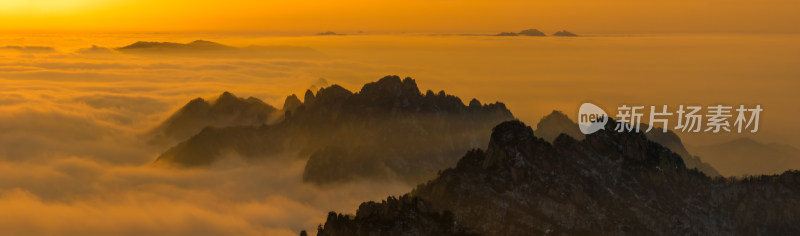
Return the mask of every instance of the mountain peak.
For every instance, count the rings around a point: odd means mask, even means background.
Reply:
[[[527,29],[519,32],[518,35],[529,36],[545,36],[547,35],[537,29]]]
[[[565,30],[561,30],[553,34],[553,36],[568,37],[577,37],[578,35],[571,32]]]
[[[309,105],[313,104],[315,100],[315,96],[313,92],[309,89],[307,89],[304,96],[304,103]]]
[[[308,156],[302,179],[307,182],[323,184],[362,178],[377,179],[387,179],[397,177],[402,181],[413,183],[429,179],[439,170],[455,164],[463,151],[485,146],[489,143],[491,128],[500,122],[513,119],[513,115],[500,103],[484,104],[478,109],[467,108],[458,97],[444,93],[423,97],[419,92],[414,79],[389,76],[364,86],[363,93],[354,93],[338,85],[321,88],[315,93],[310,90],[306,91],[305,101],[300,109],[277,113],[276,122],[239,122],[241,115],[228,116],[224,114],[241,114],[247,117],[262,118],[266,109],[246,109],[253,104],[212,107],[210,115],[198,114],[202,117],[209,116],[208,120],[224,122],[196,122],[201,125],[212,124],[220,128],[197,133],[188,140],[163,153],[158,160],[163,162],[189,166],[203,164],[226,157],[220,153],[232,151],[250,158],[273,158],[275,152],[296,151]],[[296,96],[288,96],[285,107],[299,103]]]
[[[220,44],[215,42],[204,40],[196,40],[191,42],[188,44],[201,45],[222,45]]]
[[[501,146],[510,145],[514,145],[519,143],[523,143],[535,139],[533,131],[531,127],[518,120],[512,120],[503,122],[493,128],[490,141],[490,146],[496,145]]]
[[[525,165],[526,160],[522,157],[528,154],[531,146],[537,138],[534,135],[531,127],[518,120],[512,120],[503,122],[493,128],[486,154],[486,158],[483,164],[483,168],[487,168],[504,163],[510,164],[510,166],[520,166]],[[514,178],[519,177],[515,175]]]
[[[184,106],[194,106],[198,104],[208,103],[203,98],[199,97],[194,99],[193,99]]]
[[[414,91],[416,94],[420,94],[420,92],[417,85],[415,80],[409,77],[407,77],[402,81],[404,90],[406,90],[413,93]]]
[[[401,81],[400,77],[396,75],[389,75],[391,76],[386,76],[376,82],[369,83],[364,85],[359,93],[371,97],[394,96],[394,97],[407,96],[421,96],[420,92],[415,81],[408,77]]]
[[[401,84],[402,82],[399,76],[397,75],[388,75],[384,77],[373,83],[380,84]]]
[[[209,50],[230,49],[234,49],[234,47],[224,45],[219,43],[203,40],[196,40],[189,43],[163,42],[158,42],[138,41],[132,44],[123,47],[117,48],[118,50],[134,52],[140,50],[148,51],[153,50],[165,50],[177,52],[188,52],[198,50],[202,51]]]
[[[411,194],[427,201],[437,208],[453,212],[458,224],[484,235],[583,235],[587,234],[608,235],[648,234],[665,235],[687,234],[706,235],[793,235],[800,231],[796,216],[781,213],[797,211],[799,171],[789,171],[780,175],[752,177],[742,180],[732,179],[713,179],[693,170],[686,169],[680,157],[666,148],[648,140],[642,132],[617,132],[611,127],[586,136],[581,142],[564,135],[557,137],[554,146],[535,140],[529,142],[529,128],[517,120],[498,125],[492,134],[492,145],[506,145],[498,149],[491,145],[485,153],[478,150],[469,151],[454,168],[441,171],[439,177],[416,187]],[[486,164],[498,160],[492,166]]]
[[[217,104],[226,104],[232,102],[238,101],[240,100],[238,97],[227,91],[224,91],[217,99],[215,102],[215,106]]]
[[[571,121],[566,114],[561,111],[557,110],[554,110],[548,115],[541,119],[543,120],[548,119],[566,120],[570,120]]]
[[[567,115],[560,111],[554,110],[549,114],[542,118],[536,126],[537,127],[536,132],[538,137],[540,137],[549,142],[553,142],[559,135],[563,133],[568,135],[576,139],[583,139],[584,135],[580,131],[578,127],[577,123],[573,122]]]
[[[482,106],[481,102],[475,98],[473,98],[470,102],[468,106],[471,108],[481,108]]]
[[[317,92],[316,97],[316,103],[321,105],[332,104],[337,104],[342,102],[354,93],[336,84],[334,84],[328,87],[322,88]]]
[[[284,112],[285,111],[289,111],[293,110],[303,104],[295,94],[293,94],[291,95],[286,97],[283,107]]]

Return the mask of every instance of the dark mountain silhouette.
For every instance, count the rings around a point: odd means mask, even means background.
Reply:
[[[645,134],[648,139],[664,146],[682,157],[687,168],[691,169],[695,168],[709,176],[720,176],[719,172],[709,164],[702,161],[700,157],[689,153],[678,136],[673,131],[669,130],[665,133],[662,128],[655,128]],[[579,129],[577,124],[570,119],[566,115],[559,111],[553,111],[552,113],[542,118],[537,125],[536,135],[551,143],[562,133],[566,134],[571,137],[578,140],[582,140],[585,136]],[[642,123],[640,129],[646,130],[648,126]]]
[[[344,236],[377,235],[393,236],[408,235],[440,235],[444,236],[469,235],[478,235],[473,233],[469,233],[463,228],[457,224],[452,213],[447,211],[438,211],[428,203],[419,198],[406,195],[399,198],[390,197],[380,203],[370,202],[362,203],[359,207],[355,217],[329,212],[325,225],[318,229],[318,236]]]
[[[116,50],[124,52],[135,51],[165,51],[180,52],[203,51],[233,50],[237,48],[209,41],[201,40],[196,40],[186,44],[170,42],[153,42],[139,41],[123,47],[117,48]]]
[[[321,36],[338,35],[343,35],[345,34],[341,34],[331,31],[327,31],[325,32],[318,33],[315,35]]]
[[[584,134],[580,130],[577,123],[573,122],[567,115],[560,111],[555,110],[541,119],[537,125],[536,136],[542,138],[547,141],[552,143],[555,139],[557,137],[562,133],[566,134],[576,139],[580,140],[584,138]]]
[[[525,29],[527,30],[523,30],[518,33],[510,32],[502,32],[494,36],[547,36],[544,33],[536,29]]]
[[[547,36],[544,33],[536,29],[527,29],[519,32],[518,35],[525,36]]]
[[[210,102],[201,98],[197,98],[191,101],[184,106],[160,125],[148,132],[147,136],[152,144],[161,145],[173,145],[196,134],[206,127],[253,126],[258,126],[266,124],[270,121],[278,118],[281,115],[277,113],[277,109],[254,97],[244,98],[240,98],[228,92],[224,92],[215,100]]]
[[[709,176],[715,177],[716,176],[721,176],[719,172],[707,162],[702,160],[703,155],[694,155],[688,152],[678,135],[671,130],[667,130],[667,133],[663,132],[663,128],[657,127],[646,133],[647,138],[668,148],[682,157],[687,167],[691,169],[695,168]],[[645,130],[649,127],[642,123],[641,128]]]
[[[96,45],[93,45],[89,48],[82,48],[77,50],[76,53],[83,54],[96,54],[94,55],[101,54],[113,54],[114,52],[113,50],[105,47],[101,47]]]
[[[202,40],[196,40],[189,43],[161,42],[153,42],[139,41],[129,45],[117,48],[115,50],[122,53],[164,56],[176,55],[183,56],[226,56],[249,57],[266,57],[277,56],[298,57],[319,56],[320,54],[311,48],[292,46],[258,46],[236,47],[226,45],[214,42]]]
[[[502,32],[496,35],[494,36],[518,36],[518,34],[513,32]]]
[[[281,153],[299,153],[299,157],[309,157],[303,179],[315,183],[339,182],[362,178],[377,179],[395,179],[416,183],[429,179],[435,175],[436,171],[453,165],[464,151],[486,144],[490,126],[514,118],[503,103],[483,104],[474,99],[468,107],[458,98],[442,91],[435,93],[431,91],[421,94],[414,80],[410,78],[402,80],[396,76],[387,76],[376,82],[366,84],[356,94],[336,85],[323,88],[315,93],[307,90],[303,104],[297,105],[296,96],[288,96],[283,120],[273,125],[222,128],[208,127],[162,154],[156,162],[186,166],[207,165],[232,152],[249,159],[259,159]]]
[[[301,106],[303,104],[295,94],[293,94],[289,96],[286,97],[283,108],[284,111],[293,111],[297,108]]]
[[[771,143],[761,143],[748,138],[740,138],[728,142],[712,145],[693,148],[692,151],[700,155],[705,159],[715,164],[722,174],[729,176],[755,175],[764,174],[774,174],[781,173],[788,168],[796,168],[800,167],[800,150],[792,146],[783,144]]]
[[[561,30],[563,31],[559,31],[553,34],[553,36],[568,37],[577,37],[578,35],[567,31],[565,30]]]
[[[16,51],[22,53],[53,53],[57,52],[54,48],[50,47],[38,46],[24,46],[10,45],[6,45],[8,46],[0,47],[0,50],[9,50]]]
[[[485,235],[776,235],[797,235],[800,231],[800,185],[800,171],[788,171],[780,175],[751,177],[746,179],[724,178],[710,178],[700,172],[686,168],[681,157],[663,146],[648,140],[643,133],[613,131],[613,120],[606,128],[579,141],[565,135],[558,136],[552,144],[535,137],[532,129],[519,121],[508,121],[494,127],[486,152],[478,149],[467,152],[455,167],[442,171],[437,178],[414,189],[411,194],[425,204],[425,208],[452,212],[457,225],[468,231]],[[354,217],[337,217],[335,222],[330,219],[319,231],[318,235],[328,235],[328,228],[334,230],[345,226],[360,229],[356,232],[396,232],[383,226],[396,225],[402,232],[407,228],[414,229],[417,223],[406,224],[406,222],[430,222],[423,218],[384,217],[380,224],[370,224],[360,209]],[[381,202],[376,209],[383,209],[380,216],[396,216],[402,213],[404,208]]]

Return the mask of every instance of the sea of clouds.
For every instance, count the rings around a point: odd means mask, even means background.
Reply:
[[[241,97],[253,96],[279,108],[288,94],[302,95],[306,89],[337,83],[355,92],[364,84],[389,74],[414,77],[422,89],[445,90],[467,101],[474,97],[483,102],[504,101],[521,120],[533,124],[554,109],[577,113],[578,104],[591,101],[600,104],[647,103],[660,104],[729,102],[736,104],[759,101],[766,109],[762,124],[764,138],[795,145],[800,127],[790,121],[799,99],[793,90],[797,88],[797,60],[792,60],[799,48],[796,38],[701,37],[589,37],[577,39],[528,39],[484,37],[428,36],[364,36],[273,38],[263,44],[295,45],[312,51],[296,55],[282,51],[279,57],[269,53],[182,55],[120,53],[113,48],[152,38],[169,38],[163,35],[97,36],[102,45],[92,46],[92,38],[44,36],[0,38],[0,231],[10,235],[296,235],[303,229],[313,232],[331,210],[353,213],[361,202],[406,193],[414,186],[396,183],[355,182],[332,186],[316,186],[302,183],[303,160],[284,158],[284,162],[242,163],[235,157],[207,168],[171,168],[151,165],[165,147],[149,145],[142,136],[190,100],[200,96],[210,100],[227,90]],[[255,39],[220,39],[244,47],[261,42]],[[735,83],[755,80],[763,81],[751,87]],[[190,42],[184,38],[169,41]]]

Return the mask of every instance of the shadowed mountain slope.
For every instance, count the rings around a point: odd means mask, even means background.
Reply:
[[[161,124],[150,131],[146,136],[150,139],[149,142],[156,145],[173,145],[198,133],[205,127],[253,126],[260,126],[278,118],[277,109],[254,97],[240,98],[228,92],[224,92],[217,98],[213,101],[207,101],[201,98],[196,98],[185,105]]]
[[[792,235],[800,233],[800,191],[800,172],[788,171],[780,175],[754,177],[745,179],[710,178],[699,172],[686,168],[681,157],[668,149],[647,139],[643,133],[613,131],[613,126],[587,136],[584,140],[578,141],[566,135],[559,135],[552,144],[534,136],[531,128],[518,121],[509,121],[494,127],[487,151],[471,150],[459,161],[456,167],[442,171],[439,177],[414,189],[411,194],[427,204],[426,208],[452,212],[457,225],[470,232],[486,235],[764,235]],[[406,219],[386,218],[382,225],[397,225],[404,230],[416,226],[405,222],[416,222],[424,219]],[[361,223],[360,210],[355,217],[344,222],[364,232],[372,232],[376,227]],[[337,229],[342,221],[328,221],[317,235],[328,235],[328,229]],[[397,215],[399,210],[383,206],[388,210],[380,215]]]
[[[689,153],[684,146],[680,138],[672,131],[663,132],[663,128],[655,128],[649,132],[645,133],[646,137],[650,140],[663,145],[682,157],[687,167],[691,169],[695,168],[710,176],[719,176],[720,174],[710,164],[703,162],[700,158]],[[552,113],[542,118],[537,125],[536,135],[551,143],[555,140],[557,136],[563,133],[575,139],[582,140],[585,136],[579,129],[577,124],[570,119],[566,115],[559,111],[553,111]],[[642,123],[641,129],[646,130],[648,126]]]
[[[468,107],[459,98],[444,92],[421,94],[414,80],[409,78],[402,80],[396,76],[387,76],[378,81],[364,85],[360,91],[354,93],[336,85],[320,89],[315,93],[307,90],[303,104],[297,104],[297,96],[288,96],[284,119],[279,123],[254,127],[233,127],[221,128],[209,127],[167,151],[158,158],[157,162],[186,166],[207,165],[232,153],[251,159],[259,159],[282,153],[299,153],[300,158],[309,157],[303,177],[305,181],[317,183],[341,182],[359,178],[380,179],[396,179],[417,183],[429,179],[435,175],[436,171],[453,165],[464,151],[485,145],[490,127],[514,117],[503,103],[483,104],[474,99]]]

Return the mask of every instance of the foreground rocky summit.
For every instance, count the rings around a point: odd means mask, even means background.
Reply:
[[[302,102],[294,95],[287,97],[283,110],[283,119],[272,124],[223,127],[208,127],[162,154],[156,162],[183,166],[196,166],[207,165],[232,155],[237,155],[249,159],[260,159],[281,156],[286,153],[308,159],[303,178],[307,182],[320,183],[342,182],[360,178],[384,180],[400,180],[416,184],[434,177],[438,170],[453,166],[464,151],[483,146],[487,143],[490,128],[503,121],[513,119],[511,112],[501,103],[483,104],[474,98],[467,106],[458,98],[443,91],[420,93],[415,81],[411,78],[401,79],[396,76],[387,76],[378,81],[364,85],[360,91],[354,93],[336,85],[320,89],[315,93],[307,91]]]
[[[431,227],[446,228],[450,225],[458,225],[466,232],[484,235],[771,235],[800,235],[800,172],[788,171],[780,175],[751,177],[746,179],[711,178],[698,171],[686,168],[680,156],[659,144],[648,140],[644,134],[631,132],[618,133],[611,127],[587,136],[580,142],[566,135],[559,135],[552,144],[534,136],[531,128],[518,121],[509,121],[494,127],[487,151],[477,149],[469,152],[459,161],[456,167],[442,171],[439,177],[414,189],[410,195],[425,203],[426,212],[435,211],[443,215],[454,214],[455,224],[439,224]],[[370,223],[360,207],[355,217],[337,217],[335,222],[329,219],[317,235],[333,235],[344,226],[360,229],[349,235],[372,235],[364,232],[394,232],[386,235],[423,235],[414,232],[426,232],[418,222],[429,222],[425,217],[387,217],[378,225]],[[380,215],[394,216],[404,211],[385,202],[369,204],[383,210]],[[395,225],[393,230],[381,227],[386,225]]]

